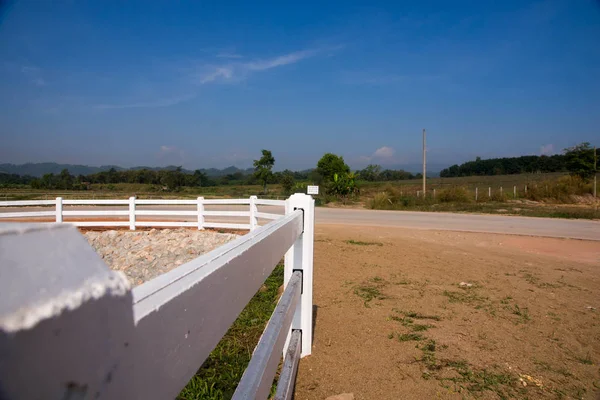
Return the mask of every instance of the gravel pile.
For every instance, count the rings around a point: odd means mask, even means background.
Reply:
[[[122,271],[128,278],[131,285],[136,286],[216,248],[238,237],[238,235],[232,234],[184,229],[154,229],[147,231],[117,231],[87,232],[83,234],[90,244],[104,260],[111,269]]]

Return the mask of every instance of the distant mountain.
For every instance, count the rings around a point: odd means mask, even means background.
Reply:
[[[177,166],[156,167],[138,166],[130,168],[125,168],[113,165],[99,166],[100,167],[81,165],[52,163],[28,163],[19,165],[6,163],[0,165],[0,173],[23,175],[28,175],[36,177],[40,177],[48,173],[58,174],[64,169],[68,169],[72,175],[87,175],[109,170],[113,168],[118,171],[123,170],[139,170],[144,169],[156,171],[163,170],[176,170]],[[232,166],[222,169],[209,168],[207,169],[200,169],[200,171],[211,177],[217,177],[240,172],[245,175],[253,173],[253,168],[242,169]],[[193,170],[182,169],[187,173],[193,173]]]
[[[6,163],[4,164],[0,164],[0,172],[22,175],[28,175],[36,177],[40,177],[45,174],[50,173],[59,174],[65,167],[73,175],[86,175],[109,170],[114,167],[117,170],[123,170],[124,168],[110,165],[97,167],[84,165],[62,164],[47,162],[49,163],[28,163],[19,165]]]

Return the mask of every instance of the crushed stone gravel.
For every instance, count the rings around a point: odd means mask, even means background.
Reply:
[[[83,233],[86,239],[111,269],[121,271],[126,275],[132,287],[143,283],[216,248],[238,237],[236,234],[222,233],[184,229],[152,229],[148,231],[117,231],[113,230],[97,232],[91,231]]]

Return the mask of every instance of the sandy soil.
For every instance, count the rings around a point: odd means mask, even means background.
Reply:
[[[575,240],[540,238],[487,234],[411,230],[395,228],[332,226],[317,226],[315,245],[314,303],[316,307],[316,318],[313,355],[301,360],[296,387],[296,399],[323,399],[334,394],[353,392],[356,399],[513,398],[568,398],[599,399],[600,393],[600,243]],[[472,287],[460,286],[460,282],[469,283]]]

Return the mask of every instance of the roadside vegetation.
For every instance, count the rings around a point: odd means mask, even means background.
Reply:
[[[46,199],[61,196],[67,198],[102,198],[135,196],[142,198],[248,197],[259,194],[265,198],[284,198],[294,193],[305,193],[308,185],[319,185],[320,195],[315,196],[317,205],[365,207],[370,209],[389,210],[468,212],[567,218],[600,218],[593,196],[594,151],[588,142],[565,150],[564,154],[551,156],[529,156],[471,161],[460,165],[454,165],[440,172],[440,177],[427,179],[427,193],[422,192],[421,175],[401,170],[382,169],[380,165],[370,165],[353,173],[341,156],[327,152],[318,162],[315,168],[302,171],[286,171],[273,172],[275,158],[271,151],[263,149],[252,170],[241,170],[217,176],[209,176],[207,170],[188,171],[178,167],[155,169],[108,170],[86,175],[73,176],[66,169],[58,174],[46,174],[39,178],[0,173],[0,200]]]

